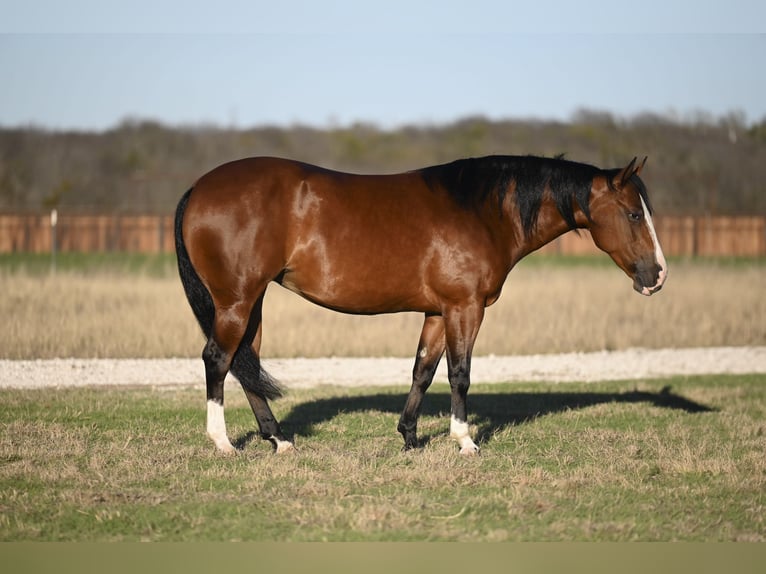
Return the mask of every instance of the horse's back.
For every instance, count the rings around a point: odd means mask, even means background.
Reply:
[[[449,196],[429,187],[419,172],[385,175],[359,175],[337,172],[298,162],[274,158],[253,158],[225,164],[202,177],[193,191],[188,208],[188,220],[195,219],[193,236],[185,239],[206,258],[206,267],[218,276],[231,275],[231,271],[277,280],[284,286],[321,305],[354,313],[372,313],[405,310],[437,311],[440,297],[457,289],[472,289],[475,282],[499,283],[503,278],[495,273],[472,279],[467,272],[488,257],[495,257],[478,215],[457,205]],[[462,281],[455,285],[453,265],[475,259],[464,272]],[[244,282],[260,283],[254,279],[238,277]],[[220,281],[215,276],[208,282]]]
[[[284,187],[301,180],[304,175],[312,166],[285,159],[269,157],[253,157],[233,161],[217,166],[199,178],[194,186],[193,197],[196,201],[205,201],[219,205],[227,201],[246,202],[249,196],[257,195],[264,192],[275,192],[277,187]]]

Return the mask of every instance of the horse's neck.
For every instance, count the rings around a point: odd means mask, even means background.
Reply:
[[[572,230],[560,214],[552,201],[546,201],[541,206],[536,225],[534,230],[526,236],[522,233],[518,240],[517,253],[514,257],[514,264],[523,257],[539,249],[567,232]],[[584,221],[585,217],[577,208],[576,220],[583,223],[580,228],[586,228]]]

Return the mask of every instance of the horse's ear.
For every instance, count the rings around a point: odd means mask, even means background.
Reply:
[[[635,165],[638,157],[634,157],[628,165],[618,172],[616,176],[614,177],[613,182],[616,187],[621,188],[625,185],[633,174],[636,173]]]
[[[645,156],[640,164],[635,170],[635,175],[640,175],[640,174],[646,163],[649,156]]]

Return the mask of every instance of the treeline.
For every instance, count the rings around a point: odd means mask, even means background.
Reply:
[[[332,168],[363,173],[391,173],[449,161],[461,157],[501,154],[559,155],[604,167],[619,167],[635,156],[650,156],[644,177],[657,210],[665,214],[705,215],[766,214],[766,120],[748,126],[738,113],[720,118],[704,116],[681,122],[650,113],[622,120],[607,113],[580,111],[567,123],[524,120],[494,121],[472,117],[445,126],[409,126],[389,131],[367,124],[321,129],[302,126],[241,129],[210,127],[168,127],[152,121],[126,121],[111,130],[98,133],[0,128],[0,212],[39,212],[55,208],[70,212],[144,213],[171,213],[180,195],[204,172],[225,161],[255,155],[274,155],[298,159]]]

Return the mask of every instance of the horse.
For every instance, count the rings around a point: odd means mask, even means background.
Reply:
[[[667,276],[667,264],[653,225],[650,202],[640,174],[646,162],[634,158],[623,168],[605,169],[564,159],[527,156],[493,156],[464,159],[398,174],[362,175],[335,171],[292,160],[270,157],[247,158],[226,163],[201,176],[179,201],[175,219],[175,239],[179,274],[189,303],[207,340],[203,350],[207,397],[207,434],[220,452],[236,452],[226,434],[224,414],[224,379],[229,371],[239,380],[254,414],[262,438],[271,442],[277,454],[294,449],[293,441],[285,437],[267,402],[282,396],[281,386],[261,367],[262,309],[267,284],[274,282],[316,304],[340,312],[360,315],[405,312],[423,313],[424,321],[416,352],[410,389],[397,427],[407,450],[418,446],[417,427],[421,404],[441,358],[446,351],[451,399],[450,436],[457,440],[461,454],[474,455],[480,451],[470,436],[466,400],[469,392],[472,350],[487,307],[498,300],[507,275],[521,259],[569,230],[588,229],[594,242],[632,279],[635,290],[647,297],[660,290]]]

